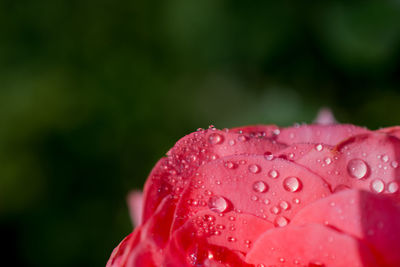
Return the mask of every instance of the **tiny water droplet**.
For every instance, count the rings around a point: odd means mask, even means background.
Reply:
[[[251,198],[252,201],[257,201],[259,198],[257,196],[253,195]]]
[[[292,201],[293,203],[298,204],[300,203],[300,199],[296,198],[295,197]]]
[[[322,151],[323,147],[323,145],[321,144],[319,144],[315,146],[315,149],[318,151]]]
[[[397,168],[398,166],[398,162],[396,161],[392,161],[391,164],[392,168]]]
[[[220,196],[211,196],[208,202],[208,206],[212,212],[222,213],[227,211],[229,206],[228,202],[224,197]]]
[[[394,181],[392,182],[390,182],[387,187],[387,191],[390,193],[396,193],[398,191],[399,187],[398,183]]]
[[[279,172],[273,169],[271,171],[270,170],[268,174],[269,176],[270,177],[274,179],[278,177],[279,176]]]
[[[281,210],[280,209],[278,206],[275,206],[270,208],[270,212],[274,214],[279,214]]]
[[[238,138],[238,139],[240,142],[244,142],[248,140],[249,138],[247,136],[243,135],[239,135]]]
[[[255,192],[262,193],[266,192],[268,190],[268,186],[265,182],[261,181],[255,181],[253,185],[253,189]]]
[[[228,143],[230,146],[234,146],[236,143],[236,141],[231,139],[231,141],[230,139]]]
[[[326,165],[330,165],[332,163],[332,159],[330,157],[326,157],[324,160],[326,164]]]
[[[238,165],[231,161],[226,161],[228,162],[225,162],[224,166],[229,169],[234,169],[238,167]]]
[[[221,144],[222,143],[224,139],[222,135],[218,133],[213,133],[209,135],[208,139],[210,144],[214,145],[219,144]]]
[[[389,158],[388,155],[382,155],[382,158],[381,158],[383,162],[388,162]]]
[[[272,154],[273,153],[268,151],[264,153],[264,155],[265,159],[270,160],[272,160],[274,157],[274,155]]]
[[[283,210],[287,210],[290,209],[290,204],[286,201],[281,201],[279,205],[280,205],[280,206]]]
[[[248,168],[250,172],[255,174],[260,172],[261,170],[261,168],[256,164],[250,164]]]
[[[228,242],[236,242],[236,238],[234,237],[229,237],[227,238]]]
[[[384,183],[381,179],[376,179],[372,181],[370,185],[372,191],[376,193],[380,193],[384,191],[385,184]]]
[[[290,192],[296,192],[300,190],[302,185],[301,181],[296,177],[287,177],[283,182],[284,189]]]
[[[366,177],[368,172],[368,166],[365,161],[364,161],[360,159],[353,159],[349,161],[347,165],[347,170],[350,176],[357,179],[361,179]]]

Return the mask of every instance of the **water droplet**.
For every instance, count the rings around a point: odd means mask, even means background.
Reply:
[[[376,179],[372,181],[370,185],[372,191],[376,193],[379,193],[383,192],[385,186],[384,182],[380,179]]]
[[[234,169],[238,167],[238,165],[231,161],[226,161],[228,162],[225,162],[224,166],[229,169]]]
[[[270,160],[272,160],[274,157],[274,155],[272,154],[273,153],[268,151],[264,153],[264,155],[265,159]]]
[[[279,205],[280,205],[280,206],[283,210],[287,210],[290,209],[290,204],[286,201],[281,201]]]
[[[228,144],[231,146],[234,146],[236,143],[236,141],[234,140],[229,140]]]
[[[253,195],[251,198],[252,201],[257,201],[259,198],[257,196]]]
[[[261,168],[256,164],[250,164],[248,168],[250,172],[255,174],[260,172],[261,170]]]
[[[280,209],[278,206],[275,206],[270,208],[270,212],[274,214],[279,214],[281,210]]]
[[[222,143],[224,138],[223,137],[221,134],[215,133],[213,133],[209,135],[208,139],[210,144],[214,145],[219,144],[221,144]]]
[[[318,151],[322,151],[323,147],[322,144],[319,144],[315,146],[315,149]]]
[[[393,168],[397,168],[398,166],[398,162],[397,161],[393,161],[392,160],[391,165]]]
[[[327,165],[330,165],[332,163],[332,159],[330,157],[326,157],[324,160]]]
[[[255,192],[262,193],[266,192],[268,190],[268,186],[265,182],[261,181],[255,181],[253,185],[253,189]]]
[[[228,242],[236,242],[236,238],[232,237],[229,237],[227,238]]]
[[[287,177],[283,182],[284,189],[290,192],[296,192],[300,190],[302,185],[301,181],[296,177]]]
[[[229,206],[228,202],[224,197],[220,196],[211,196],[208,202],[208,206],[212,212],[222,213],[227,211]]]
[[[394,181],[392,182],[390,182],[387,187],[387,191],[390,193],[396,193],[398,191],[399,187],[398,183]]]
[[[292,201],[293,203],[298,204],[300,203],[300,199],[296,198],[295,197]]]
[[[348,162],[347,169],[350,176],[357,179],[361,179],[366,177],[368,172],[368,165],[363,160],[359,159],[353,159]]]
[[[382,158],[381,158],[383,162],[388,162],[389,158],[388,155],[382,155]]]
[[[268,176],[274,179],[278,177],[279,176],[279,172],[273,169],[274,170],[269,171],[268,175],[270,175]]]
[[[269,203],[270,205],[270,200],[269,199],[265,199],[264,202],[264,204],[268,205]]]
[[[239,141],[242,142],[247,141],[249,138],[247,136],[243,135],[239,135],[238,138]]]

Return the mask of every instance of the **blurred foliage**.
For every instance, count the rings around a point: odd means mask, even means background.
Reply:
[[[155,163],[180,137],[198,128],[213,124],[220,128],[256,123],[288,125],[294,122],[311,121],[321,105],[331,107],[339,120],[376,128],[400,123],[400,82],[400,1],[270,1],[176,0],[165,1],[147,0],[119,1],[95,0],[18,0],[2,0],[0,4],[0,230],[7,247],[2,258],[14,260],[16,266],[103,266],[118,242],[132,230],[124,198],[130,189],[141,188],[147,175]]]

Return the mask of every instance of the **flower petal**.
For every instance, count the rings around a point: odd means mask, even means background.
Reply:
[[[276,139],[278,142],[283,143],[289,145],[297,143],[318,143],[330,145],[335,145],[345,139],[357,134],[371,132],[367,129],[356,126],[348,124],[335,124],[323,125],[315,124],[313,125],[304,125],[286,128],[281,129],[280,133]]]
[[[129,209],[131,219],[134,226],[138,226],[140,225],[142,220],[143,206],[143,193],[140,191],[134,190],[136,191],[133,191],[128,194],[127,201]]]
[[[369,249],[362,243],[353,237],[343,234],[323,225],[315,224],[311,224],[303,226],[294,226],[290,225],[286,227],[273,229],[266,232],[255,242],[254,246],[246,256],[246,262],[256,265],[261,264],[268,266],[325,266],[346,267],[350,266],[357,267],[378,266]]]
[[[210,210],[217,214],[234,210],[254,215],[281,226],[289,221],[300,208],[318,199],[330,195],[330,190],[327,184],[318,176],[298,164],[282,159],[267,160],[261,155],[239,155],[222,158],[202,166],[194,176],[178,204],[173,229],[180,227],[189,217],[202,210]]]
[[[353,236],[365,242],[376,254],[376,258],[379,259],[381,266],[400,266],[400,256],[398,252],[400,249],[400,202],[392,198],[386,196],[373,194],[368,192],[355,190],[345,190],[310,204],[298,212],[291,222],[292,224],[303,225],[309,223],[318,223],[331,226],[345,233]]]
[[[146,221],[152,214],[162,199],[167,195],[179,197],[182,191],[187,183],[187,179],[191,177],[201,165],[221,157],[232,155],[247,154],[263,154],[266,152],[272,153],[286,147],[269,138],[262,138],[247,134],[242,134],[229,131],[221,131],[212,129],[195,132],[180,139],[173,148],[167,153],[168,157],[161,159],[153,169],[146,183],[144,191],[144,201],[145,205],[143,215],[143,220]]]

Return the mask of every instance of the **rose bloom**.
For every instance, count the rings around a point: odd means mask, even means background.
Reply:
[[[348,124],[336,124],[330,114],[325,111],[314,124],[280,128],[274,125],[260,125],[218,130],[213,127],[206,130],[201,129],[182,138],[154,167],[144,187],[143,199],[137,192],[130,195],[132,215],[138,226],[114,249],[106,267],[157,266],[249,266],[265,267],[272,266],[400,266],[400,202],[399,195],[400,127],[385,128],[374,131]]]

